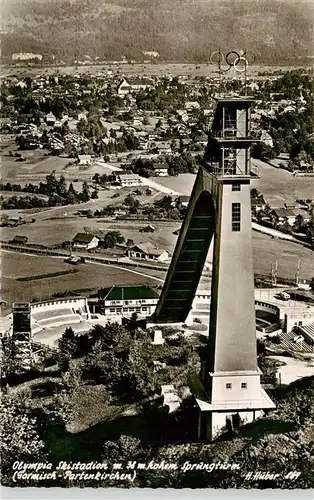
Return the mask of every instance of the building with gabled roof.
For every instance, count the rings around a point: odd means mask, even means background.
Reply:
[[[168,164],[166,163],[155,163],[153,164],[154,174],[156,176],[168,176]]]
[[[99,238],[89,233],[77,233],[75,237],[74,237],[72,241],[73,247],[75,249],[83,249],[88,250],[97,247],[99,242]]]
[[[120,172],[117,176],[117,178],[120,183],[122,187],[128,187],[137,186],[142,183],[141,182],[141,177],[136,174],[130,173]]]
[[[147,260],[153,260],[161,262],[165,262],[169,260],[170,256],[169,252],[167,250],[158,248],[153,245],[153,244],[149,242],[144,242],[146,243],[141,243],[133,246],[128,249],[127,252],[128,257],[136,259]]]
[[[118,85],[117,90],[117,92],[119,96],[123,96],[127,95],[131,92],[132,88],[125,78],[123,78]]]

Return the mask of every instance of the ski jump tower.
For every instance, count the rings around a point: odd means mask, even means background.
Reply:
[[[251,217],[250,182],[252,175],[250,160],[250,146],[257,140],[252,137],[250,131],[251,98],[246,96],[234,98],[217,97],[212,129],[206,148],[203,165],[199,170],[171,263],[154,317],[154,324],[183,323],[189,314],[204,266],[211,241],[214,236],[214,246],[208,346],[206,358],[203,363],[200,380],[192,387],[199,409],[198,435],[200,439],[214,439],[225,428],[237,429],[242,423],[252,421],[261,414],[262,410],[275,407],[273,403],[261,386],[257,362]]]

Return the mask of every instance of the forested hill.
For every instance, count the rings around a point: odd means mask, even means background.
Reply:
[[[128,59],[143,59],[143,51],[158,51],[161,61],[207,62],[210,52],[220,47],[223,51],[249,48],[256,53],[258,61],[275,63],[295,59],[303,59],[311,54],[311,45],[313,10],[310,0],[93,0],[2,0],[2,55],[9,56],[15,52],[30,52],[51,54],[66,61],[83,58],[87,55],[104,59],[120,59],[124,56]]]

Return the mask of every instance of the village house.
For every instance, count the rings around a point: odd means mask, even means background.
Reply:
[[[185,109],[189,112],[200,109],[200,104],[196,101],[189,101],[185,103]]]
[[[251,207],[253,211],[258,212],[265,209],[266,205],[265,199],[264,199],[263,195],[259,195],[258,197],[251,198]]]
[[[167,176],[168,174],[168,164],[164,163],[160,164],[161,163],[155,163],[153,164],[154,174],[156,176]]]
[[[147,90],[147,89],[152,87],[152,81],[145,78],[137,77],[139,78],[134,78],[130,81],[131,91],[133,92],[137,92]]]
[[[154,230],[156,230],[154,226],[150,225],[146,226],[145,227],[140,229],[140,232],[148,232],[152,233],[156,231]]]
[[[23,245],[27,243],[28,242],[28,238],[27,236],[17,235],[13,237],[12,243],[18,244],[22,244]]]
[[[56,118],[54,114],[51,112],[49,112],[46,116],[46,122],[48,126],[54,126],[55,122],[56,122]]]
[[[117,176],[117,179],[119,183],[120,183],[122,187],[128,187],[137,186],[141,184],[141,178],[137,174],[120,172]]]
[[[177,197],[174,203],[174,206],[180,210],[187,208],[189,203],[190,197],[186,195],[179,195],[181,196]]]
[[[262,131],[260,136],[260,140],[266,145],[273,148],[273,140],[271,136],[267,131],[263,130]]]
[[[293,209],[289,208],[280,208],[276,209],[273,209],[271,213],[275,218],[279,224],[281,224],[287,222],[291,225],[293,225],[295,221],[296,217],[295,211]]]
[[[202,145],[202,146],[206,146],[208,142],[208,138],[207,134],[203,133],[205,134],[199,134],[196,136],[195,137],[195,142],[196,142]]]
[[[122,79],[118,85],[117,90],[118,95],[122,97],[129,94],[130,93],[132,89],[130,84],[128,83],[126,79]]]
[[[159,141],[155,143],[155,147],[157,148],[159,154],[164,154],[171,153],[172,151],[171,145],[171,141]]]
[[[78,155],[78,157],[77,162],[78,166],[89,166],[91,165],[93,160],[92,159],[92,155]]]
[[[127,250],[127,255],[129,258],[145,260],[152,260],[160,262],[165,262],[169,260],[170,256],[169,252],[167,250],[158,248],[149,242],[145,242],[131,247]]]
[[[74,249],[80,249],[89,250],[97,247],[99,242],[99,238],[89,233],[77,233],[75,237],[74,237],[72,241],[72,245]]]

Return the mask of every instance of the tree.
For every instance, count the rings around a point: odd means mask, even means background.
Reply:
[[[132,196],[130,195],[131,194],[127,195],[123,202],[123,205],[128,206],[129,208],[130,213],[137,213],[138,210],[140,206],[140,202]]]
[[[2,357],[1,362],[2,374],[2,378],[9,377],[17,372],[20,366],[20,362],[16,356],[18,351],[16,345],[15,341],[11,338],[5,336],[2,340]]]
[[[64,137],[70,133],[70,128],[67,120],[66,122],[64,122],[61,128],[61,136]]]
[[[12,467],[14,462],[45,462],[46,458],[44,450],[44,443],[40,438],[38,432],[38,427],[36,418],[32,418],[22,394],[14,397],[10,396],[2,396],[0,405],[1,411],[1,442],[0,446],[1,452],[2,484],[9,486],[13,486],[12,479]]]
[[[92,178],[93,181],[97,184],[101,183],[100,182],[100,175],[99,173],[95,173]]]
[[[77,346],[78,346],[76,337],[72,328],[71,327],[67,327],[58,342],[59,354],[59,361],[62,367],[67,367],[71,358],[76,354],[77,350]]]
[[[78,194],[74,188],[73,185],[72,181],[69,185],[67,193],[67,203],[71,204],[75,204],[76,203],[78,198]]]
[[[106,249],[107,248],[113,248],[115,245],[124,243],[125,239],[121,234],[119,231],[108,231],[104,236],[100,243],[101,246]]]
[[[302,232],[305,227],[305,222],[303,216],[300,214],[298,214],[295,219],[294,226],[294,230],[297,232]]]
[[[57,192],[58,190],[59,181],[57,179],[55,174],[55,170],[53,170],[50,174],[46,176],[46,190],[45,194],[50,195]]]
[[[58,194],[63,197],[66,196],[67,192],[67,186],[65,178],[63,174],[60,177],[58,184],[57,189]]]
[[[257,159],[266,160],[266,161],[275,158],[275,152],[273,148],[269,146],[262,142],[259,142],[252,147],[252,157]]]
[[[83,182],[81,198],[83,202],[89,201],[90,197],[89,193],[89,189],[88,185],[86,181]]]

